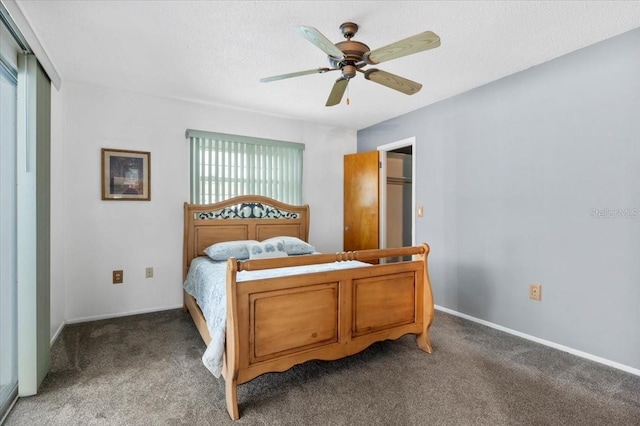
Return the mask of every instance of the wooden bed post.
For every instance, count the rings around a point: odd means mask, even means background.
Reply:
[[[230,258],[227,262],[226,292],[227,306],[226,341],[226,371],[224,376],[225,380],[225,386],[226,404],[227,410],[232,420],[239,420],[239,412],[237,400],[237,382],[239,367],[239,345],[236,290],[236,276],[238,269],[236,258]]]
[[[432,323],[434,314],[434,304],[432,290],[429,278],[427,263],[427,259],[430,249],[427,243],[423,243],[419,245],[425,250],[420,254],[418,255],[424,263],[424,282],[422,286],[423,308],[423,328],[421,333],[416,336],[417,343],[420,349],[428,353],[432,353],[433,351],[430,341],[429,334],[429,329]]]

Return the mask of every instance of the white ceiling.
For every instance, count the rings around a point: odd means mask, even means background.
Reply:
[[[18,4],[62,78],[62,86],[70,82],[91,84],[156,96],[196,101],[276,114],[334,126],[361,129],[490,82],[640,26],[640,1],[185,1],[17,0]],[[269,83],[259,83],[262,77],[328,66],[325,53],[292,30],[297,24],[315,27],[333,42],[343,41],[339,27],[345,21],[356,22],[361,28],[354,38],[374,49],[429,29],[441,37],[441,47],[380,64],[376,67],[424,84],[422,90],[411,97],[366,80],[360,73],[349,84],[350,105],[324,106],[330,90],[339,73],[315,74]]]

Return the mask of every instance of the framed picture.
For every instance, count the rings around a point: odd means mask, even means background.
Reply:
[[[146,152],[112,149],[107,149],[103,148],[101,151],[102,177],[102,200],[117,200],[150,201],[150,153]]]

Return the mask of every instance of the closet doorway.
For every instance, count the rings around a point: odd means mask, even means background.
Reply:
[[[415,138],[410,138],[378,147],[376,151],[344,155],[344,227],[343,250],[350,251],[415,245]]]
[[[380,162],[379,184],[380,198],[380,222],[379,226],[380,248],[389,248],[415,245],[415,138],[409,138],[378,147]],[[402,259],[388,259],[388,263]]]

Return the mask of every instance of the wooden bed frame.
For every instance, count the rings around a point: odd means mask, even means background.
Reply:
[[[408,333],[416,334],[418,347],[428,353],[433,352],[428,335],[433,318],[434,306],[427,268],[428,245],[422,244],[416,247],[348,252],[241,261],[228,259],[226,280],[227,316],[225,355],[222,375],[225,380],[226,405],[231,419],[238,420],[237,386],[265,373],[286,371],[293,366],[311,360],[335,360],[360,352],[375,342],[398,338]],[[203,249],[216,242],[253,239],[261,241],[276,236],[294,236],[308,242],[309,222],[309,207],[288,205],[263,196],[241,196],[223,202],[206,205],[184,204],[184,278],[193,258],[204,255]],[[250,281],[236,282],[237,271],[335,262],[348,260],[377,261],[384,258],[410,255],[414,260],[395,263],[383,263],[348,269]],[[189,311],[206,345],[211,341],[203,314],[192,296],[184,291],[184,309]]]

